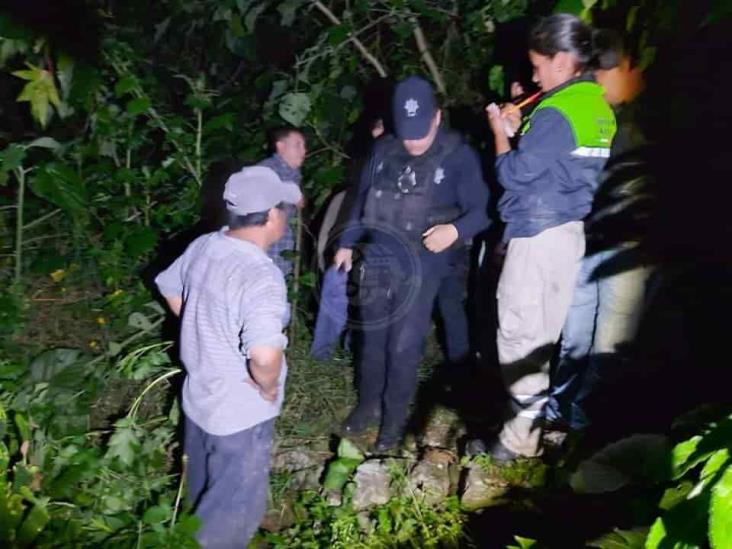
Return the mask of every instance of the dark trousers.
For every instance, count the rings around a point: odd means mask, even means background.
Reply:
[[[408,410],[416,389],[418,367],[423,354],[425,341],[430,329],[435,298],[441,285],[451,270],[447,265],[421,265],[417,272],[404,277],[380,271],[366,255],[359,293],[359,315],[362,329],[361,349],[358,366],[359,405],[372,409],[381,407],[383,415],[382,425],[405,425],[408,418]]]
[[[187,468],[188,498],[203,524],[196,537],[201,546],[207,549],[224,549],[245,548],[257,530],[266,512],[271,449],[274,429],[274,419],[265,421],[245,430],[226,436],[217,436],[207,433],[186,416],[184,439],[184,451],[188,458]]]
[[[437,302],[444,333],[444,344],[447,360],[452,365],[458,365],[464,362],[470,356],[470,344],[466,305],[466,291],[469,263],[468,250],[460,252],[455,263],[450,269],[449,274],[443,278],[438,291]]]

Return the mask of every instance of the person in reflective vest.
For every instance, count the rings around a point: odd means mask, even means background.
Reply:
[[[543,98],[521,129],[517,150],[512,149],[505,126],[517,131],[521,124],[519,113],[509,107],[500,111],[496,105],[488,105],[488,117],[495,138],[497,178],[505,191],[499,202],[499,211],[506,224],[504,236],[507,252],[497,290],[498,312],[497,348],[503,377],[509,392],[511,409],[497,439],[492,441],[475,440],[468,444],[470,454],[488,450],[497,461],[507,461],[520,456],[531,457],[541,454],[541,418],[549,386],[549,362],[567,316],[585,247],[583,219],[590,211],[599,176],[609,156],[616,125],[612,110],[603,97],[603,90],[594,80],[592,74],[602,51],[597,32],[573,15],[558,14],[542,19],[532,30],[529,37],[529,56],[534,68],[534,80],[544,92]]]

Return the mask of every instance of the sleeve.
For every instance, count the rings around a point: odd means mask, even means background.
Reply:
[[[576,147],[574,134],[568,122],[560,112],[552,108],[543,108],[532,117],[530,128],[521,138],[517,149],[511,151],[498,156],[496,160],[496,170],[499,183],[507,190],[520,192],[529,188],[533,182],[538,181],[559,157],[570,154]]]
[[[470,147],[466,145],[462,149],[459,156],[460,166],[460,178],[457,186],[458,202],[464,214],[453,222],[458,232],[459,239],[464,240],[474,237],[478,233],[488,227],[489,223],[487,212],[489,197],[489,189],[482,176],[482,171],[477,153]]]
[[[363,166],[355,190],[347,199],[349,203],[347,213],[343,216],[344,221],[341,230],[341,234],[336,243],[336,248],[349,248],[354,246],[364,235],[364,230],[359,224],[371,184],[377,156],[378,142],[368,159]]]
[[[241,334],[242,349],[248,350],[257,347],[267,347],[283,349],[287,346],[287,338],[283,332],[285,319],[288,313],[288,308],[285,284],[279,269],[273,265],[269,265],[253,278],[253,282],[248,285],[242,297],[243,301],[243,324]]]
[[[182,297],[183,293],[183,278],[186,253],[180,256],[166,269],[158,274],[155,279],[155,283],[163,297]]]

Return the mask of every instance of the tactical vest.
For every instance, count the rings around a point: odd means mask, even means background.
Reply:
[[[461,138],[456,133],[446,132],[438,136],[432,147],[422,156],[411,156],[394,136],[387,137],[380,154],[371,163],[371,183],[366,200],[362,219],[364,223],[385,226],[403,236],[414,245],[421,244],[423,232],[437,224],[453,222],[462,213],[459,207],[437,207],[434,203],[434,192],[445,176],[442,165],[446,157],[462,144]]]
[[[616,121],[612,110],[603,97],[604,90],[600,85],[589,81],[579,81],[564,88],[541,101],[521,131],[522,136],[529,130],[532,118],[539,112],[546,108],[553,108],[560,112],[569,123],[575,138],[576,148],[571,154],[577,157],[594,157],[609,158],[613,138],[616,132]]]

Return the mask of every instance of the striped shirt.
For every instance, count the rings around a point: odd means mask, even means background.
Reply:
[[[246,382],[250,378],[247,366],[248,349],[262,346],[283,349],[288,341],[283,333],[288,315],[285,283],[280,271],[260,248],[250,242],[226,236],[224,227],[221,231],[204,235],[195,240],[170,267],[158,275],[155,282],[164,297],[183,297],[180,340],[180,357],[187,373],[182,392],[182,404],[185,415],[209,434],[223,436],[235,433],[277,416],[281,408],[286,372],[284,361],[279,383],[279,395],[276,402],[270,403],[263,399],[257,390]]]

